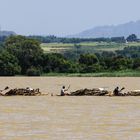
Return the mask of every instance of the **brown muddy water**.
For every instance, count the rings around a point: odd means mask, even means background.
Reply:
[[[63,140],[140,140],[140,97],[69,97],[43,96],[41,97],[0,97],[0,140]],[[8,78],[0,77],[0,89],[2,89],[6,86],[10,86],[12,88],[16,87],[21,88],[29,86],[35,88],[40,88],[43,93],[50,93],[59,94],[62,85],[71,85],[70,91],[72,91],[83,88],[87,88],[104,87],[112,91],[115,86],[125,86],[126,90],[131,90],[140,89],[140,78],[76,78],[72,77],[72,78],[65,77],[61,78],[51,77],[41,77],[37,78],[21,77]]]

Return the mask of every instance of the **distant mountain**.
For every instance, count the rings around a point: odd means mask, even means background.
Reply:
[[[12,31],[0,31],[0,36],[5,36],[16,35],[16,33]]]
[[[100,26],[87,30],[84,31],[80,33],[73,35],[67,36],[70,37],[86,38],[92,38],[107,37],[118,37],[122,36],[126,37],[130,35],[131,34],[136,34],[139,38],[140,36],[140,19],[139,21],[133,22],[132,21],[124,24],[117,25],[115,26],[116,25],[106,26]]]

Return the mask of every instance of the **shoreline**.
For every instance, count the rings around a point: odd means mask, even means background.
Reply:
[[[112,71],[107,72],[103,72],[87,73],[45,73],[40,76],[37,77],[140,77],[140,71],[138,70],[123,70],[121,71],[114,71],[110,72]],[[21,77],[25,75],[20,75],[19,74],[19,78],[21,76]],[[33,76],[28,76],[31,77]]]

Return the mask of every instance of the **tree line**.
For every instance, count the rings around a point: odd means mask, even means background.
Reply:
[[[112,71],[127,70],[125,69],[139,70],[140,68],[140,47],[127,47],[122,50],[114,51],[115,52],[107,51],[91,54],[90,53],[84,54],[80,54],[76,60],[77,61],[72,61],[72,60],[65,57],[64,55],[55,53],[44,53],[40,46],[40,42],[37,40],[30,38],[22,36],[12,36],[8,38],[7,38],[3,44],[0,50],[0,76],[7,76],[22,75],[35,76],[39,76],[44,73],[92,73],[99,72]]]
[[[29,38],[36,39],[43,43],[71,43],[75,44],[75,43],[90,42],[111,42],[122,43],[126,43],[126,41],[131,42],[135,41],[139,41],[139,40],[135,34],[133,34],[129,35],[126,39],[124,36],[120,37],[102,38],[104,37],[98,38],[68,38],[58,37],[51,35],[53,36],[28,36]]]
[[[125,43],[126,41],[124,37],[120,37],[104,38],[65,38],[53,36],[45,36],[47,37],[43,36],[29,36],[29,38],[36,39],[42,42],[43,43],[71,43],[75,44],[75,43],[90,42],[112,42],[121,43]]]
[[[74,43],[90,42],[112,42],[121,43],[125,43],[126,41],[131,42],[136,41],[140,41],[136,35],[134,34],[129,35],[126,39],[124,36],[120,37],[116,37],[106,38],[103,37],[99,38],[73,38],[61,37],[57,37],[53,35],[49,36],[27,36],[27,38],[38,40],[39,42],[46,43],[71,43],[76,44]],[[8,37],[9,36],[0,36],[0,43],[3,43]]]

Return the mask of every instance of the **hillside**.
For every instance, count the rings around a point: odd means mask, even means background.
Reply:
[[[87,30],[84,31],[77,34],[68,36],[69,37],[85,38],[92,38],[107,37],[115,37],[122,36],[126,37],[130,35],[131,34],[136,34],[139,38],[140,36],[140,19],[139,21],[133,22],[132,21],[124,24],[116,25],[104,26],[100,26]]]
[[[16,33],[12,31],[0,31],[0,36],[5,36],[16,35]]]

